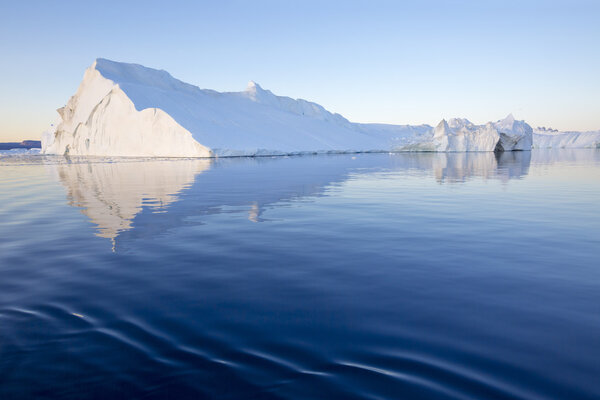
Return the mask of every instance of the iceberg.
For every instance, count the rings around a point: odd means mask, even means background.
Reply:
[[[137,65],[98,59],[86,71],[81,85],[65,106],[58,110],[60,118],[53,133],[43,135],[43,153],[72,155],[196,157],[291,154],[310,152],[342,152],[382,149],[366,134],[359,131],[342,116],[328,112],[320,105],[306,101],[277,96],[252,81],[243,92],[223,93],[204,89],[179,81],[166,72]]]
[[[42,154],[96,156],[197,157],[284,155],[328,153],[421,151],[448,152],[530,150],[537,139],[541,146],[550,146],[550,140],[540,134],[533,134],[533,129],[526,122],[517,120],[511,115],[500,121],[477,125],[466,119],[455,118],[441,121],[435,128],[428,125],[397,125],[353,123],[339,114],[333,113],[318,104],[305,100],[276,95],[253,81],[242,92],[219,92],[198,87],[173,78],[168,72],[134,64],[117,62],[99,58],[87,69],[78,90],[58,112],[59,118],[42,136]],[[578,144],[594,145],[594,141],[585,135],[572,140]],[[573,133],[564,134],[570,138],[552,139],[562,143],[572,139]]]
[[[436,126],[434,133],[433,142],[434,150],[443,152],[448,151],[494,151],[501,138],[491,122],[485,125],[475,125],[466,119],[462,119],[454,118],[449,121],[443,120]]]
[[[532,141],[532,129],[525,121],[516,121],[510,113],[505,119],[494,122],[489,122],[483,125],[477,125],[464,118],[453,118],[447,121],[443,120],[434,128],[430,139],[424,134],[420,140],[413,140],[413,142],[395,150],[401,150],[446,152],[503,151],[530,150]]]
[[[541,149],[555,149],[566,148],[570,149],[583,148],[600,148],[600,131],[588,131],[584,132],[568,131],[559,131],[551,129],[539,128],[534,131],[533,137],[534,139],[532,148]]]
[[[23,148],[15,148],[17,149],[1,150],[0,151],[0,157],[6,156],[23,155],[39,155],[42,151],[38,148],[33,148],[29,149]]]

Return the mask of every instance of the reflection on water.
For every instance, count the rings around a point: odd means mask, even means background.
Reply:
[[[489,152],[475,153],[466,153],[446,153],[436,154],[428,153],[419,157],[421,162],[417,167],[424,170],[431,169],[436,179],[439,183],[454,183],[463,182],[476,177],[480,177],[484,179],[496,179],[506,182],[510,179],[517,179],[527,175],[531,159],[531,152],[511,152],[493,153]]]
[[[113,240],[120,232],[131,229],[133,219],[145,206],[156,212],[163,211],[168,205],[177,200],[177,193],[192,184],[196,175],[208,169],[210,165],[210,160],[195,159],[176,161],[113,162],[86,162],[53,164],[49,166],[67,190],[68,204],[79,208],[97,226],[98,236]]]
[[[349,178],[376,172],[399,172],[409,170],[441,183],[459,183],[475,178],[498,179],[504,182],[527,175],[531,158],[531,152],[509,152],[496,154],[486,153],[426,153],[379,155],[351,155],[304,157],[244,158],[213,160],[202,159],[129,161],[108,161],[80,159],[76,162],[47,164],[47,166],[66,188],[69,204],[79,208],[97,227],[97,235],[114,241],[123,232],[134,228],[134,220],[146,207],[150,214],[170,212],[170,205],[178,200],[183,189],[194,192],[186,198],[191,204],[181,206],[178,213],[172,217],[144,216],[153,219],[164,228],[183,219],[182,208],[190,216],[223,212],[228,207],[248,207],[248,220],[260,223],[262,210],[272,204],[293,199],[322,194],[328,186],[341,183]],[[159,232],[148,223],[140,223],[137,229],[150,229],[155,233]]]

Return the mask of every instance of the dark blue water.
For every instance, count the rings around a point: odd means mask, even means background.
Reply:
[[[276,399],[337,398],[352,399],[600,399],[600,150],[491,154],[365,154],[309,157],[200,160],[65,159],[30,156],[0,157],[0,398],[141,399]]]

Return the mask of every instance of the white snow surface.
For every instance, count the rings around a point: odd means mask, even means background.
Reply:
[[[60,117],[42,136],[42,154],[117,156],[203,157],[301,154],[306,153],[390,151],[463,151],[530,150],[532,145],[532,128],[523,121],[516,121],[512,115],[494,123],[476,125],[465,119],[443,120],[435,129],[427,124],[420,126],[353,123],[313,102],[276,95],[251,81],[243,92],[220,92],[196,87],[178,80],[165,71],[148,68],[140,65],[97,59],[86,71],[78,90],[58,112]]]

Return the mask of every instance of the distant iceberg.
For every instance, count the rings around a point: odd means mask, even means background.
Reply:
[[[554,130],[540,129],[535,129],[533,136],[534,140],[533,144],[533,148],[542,149],[556,149],[567,148],[571,149],[576,148],[600,148],[600,131],[575,132],[571,131],[563,132]]]
[[[40,153],[40,149],[38,148],[27,149],[25,148],[15,148],[17,149],[4,150],[0,150],[0,157],[4,156],[25,155],[39,155]]]
[[[504,119],[494,123],[490,122],[484,125],[476,125],[466,119],[454,118],[448,121],[442,120],[433,131],[433,138],[404,147],[404,149],[423,150],[442,152],[498,151],[530,150],[532,141],[532,128],[523,121],[517,121],[510,115]]]
[[[42,154],[120,156],[197,157],[280,155],[319,153],[418,151],[434,151],[441,152],[530,150],[535,139],[532,128],[523,121],[517,121],[511,116],[499,122],[476,125],[465,119],[442,121],[435,129],[427,124],[418,126],[352,123],[339,114],[331,113],[321,106],[305,100],[279,96],[251,81],[245,91],[222,93],[196,87],[173,78],[169,73],[135,64],[121,63],[98,58],[86,71],[78,90],[58,112],[59,117],[49,130],[42,134]]]

